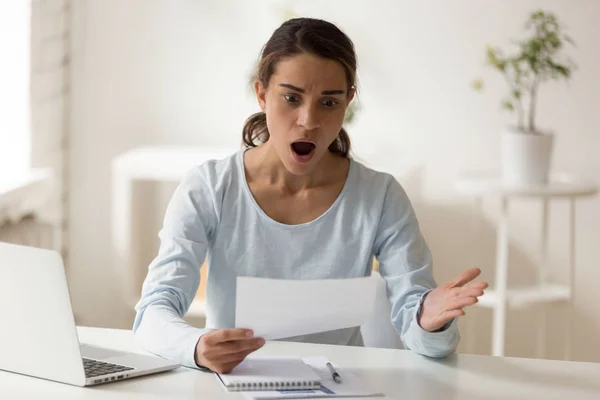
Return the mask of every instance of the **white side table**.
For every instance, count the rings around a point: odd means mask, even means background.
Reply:
[[[54,176],[51,169],[33,169],[29,171],[24,175],[15,177],[9,176],[4,179],[0,179],[0,226],[6,220],[16,222],[26,215],[36,213],[47,204],[48,197],[53,188],[53,183]]]
[[[523,187],[511,187],[503,185],[500,179],[490,174],[482,173],[464,173],[457,181],[455,186],[460,193],[471,196],[475,199],[476,214],[481,212],[483,198],[487,196],[495,196],[501,199],[501,212],[497,229],[495,288],[487,289],[477,305],[493,308],[492,356],[504,356],[506,311],[508,307],[517,308],[535,304],[555,302],[573,302],[575,294],[574,286],[575,272],[575,227],[576,198],[595,195],[599,189],[596,184],[565,174],[552,175],[548,184]],[[509,200],[517,198],[539,198],[542,203],[542,214],[541,239],[538,270],[538,281],[536,285],[509,290],[507,281],[508,271],[509,231],[508,221],[509,211]],[[554,198],[569,199],[570,222],[569,227],[569,268],[568,281],[564,284],[555,284],[548,281],[548,211],[549,201]],[[544,313],[540,313],[541,322],[538,333],[538,357],[543,358],[545,343],[545,327],[547,323]],[[570,323],[565,323],[565,359],[570,359]]]
[[[132,234],[132,216],[133,212],[132,195],[132,189],[135,181],[170,182],[179,183],[186,173],[194,167],[210,160],[222,159],[240,150],[235,148],[205,147],[145,147],[131,150],[114,158],[112,162],[112,244],[116,271],[122,282],[126,301],[132,307],[138,302],[140,294],[140,285],[135,276],[137,276],[131,255],[133,239]],[[194,302],[187,313],[194,316],[204,316],[204,305]]]
[[[40,169],[32,169],[22,175],[14,176],[7,176],[0,180],[0,227],[6,223],[17,223],[23,218],[29,215],[35,215],[36,224],[40,224],[33,235],[31,231],[21,231],[25,234],[15,237],[9,233],[9,237],[0,237],[0,240],[14,241],[20,244],[38,247],[47,246],[58,251],[62,251],[62,231],[56,214],[48,212],[49,199],[56,188],[55,174],[49,167]],[[45,229],[39,229],[43,225]]]

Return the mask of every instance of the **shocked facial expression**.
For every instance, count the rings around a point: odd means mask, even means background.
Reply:
[[[254,84],[259,104],[265,113],[270,136],[269,141],[288,171],[296,175],[304,175],[310,173],[319,163],[327,153],[329,145],[336,139],[342,127],[345,111],[354,94],[354,90],[347,87],[346,74],[341,64],[336,61],[309,54],[303,53],[279,61],[266,89],[259,81]]]

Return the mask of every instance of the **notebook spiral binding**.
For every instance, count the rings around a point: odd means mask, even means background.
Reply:
[[[321,385],[320,381],[299,381],[295,382],[263,382],[241,383],[226,385],[227,389],[231,391],[257,391],[280,390],[301,390],[320,389]]]

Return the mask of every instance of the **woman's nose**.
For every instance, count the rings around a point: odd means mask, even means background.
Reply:
[[[302,126],[305,130],[313,130],[319,128],[320,124],[317,110],[314,109],[314,107],[306,106],[299,109],[298,121],[298,125]]]

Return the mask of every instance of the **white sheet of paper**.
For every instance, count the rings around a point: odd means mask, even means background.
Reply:
[[[262,337],[268,340],[279,339],[358,326],[363,324],[372,311],[375,295],[375,281],[369,277],[341,279],[309,280],[289,280],[248,277],[237,277],[236,312],[235,326],[239,328],[251,328],[257,337]]]

